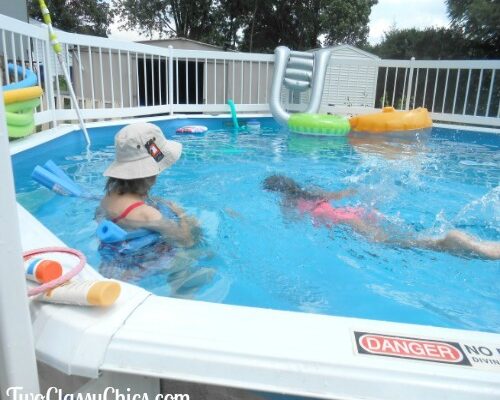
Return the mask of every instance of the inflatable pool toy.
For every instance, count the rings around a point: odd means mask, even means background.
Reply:
[[[8,69],[9,73],[16,73],[18,77],[23,78],[19,81],[3,86],[4,94],[4,102],[6,106],[6,117],[8,134],[10,138],[18,138],[26,136],[34,132],[35,127],[34,114],[34,109],[40,105],[40,98],[43,94],[43,90],[37,84],[37,77],[30,69],[12,64],[8,64]]]
[[[187,125],[189,126],[184,126],[177,129],[176,132],[177,133],[203,133],[207,131],[209,129],[205,126],[201,125]]]
[[[345,117],[336,115],[322,114],[296,113],[297,114],[292,114],[288,120],[288,127],[291,132],[307,135],[338,136],[345,136],[350,130],[350,125],[348,119]]]
[[[419,108],[408,111],[397,111],[392,107],[384,107],[381,113],[377,113],[355,116],[350,119],[351,130],[372,133],[382,133],[404,131],[428,128],[432,126],[432,121],[426,108]]]

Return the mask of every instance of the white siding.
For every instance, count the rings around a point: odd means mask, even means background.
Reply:
[[[331,61],[326,74],[325,83],[322,100],[322,109],[327,109],[333,107],[356,107],[360,106],[373,107],[375,103],[376,87],[378,72],[377,66],[360,65],[356,65],[356,60],[376,60],[378,57],[351,46],[347,45],[341,45],[332,49]],[[354,61],[352,65],[339,65],[334,62],[338,59]]]
[[[348,65],[330,65],[327,70],[322,101],[322,106],[373,106],[375,99],[375,92],[378,70],[376,67]]]

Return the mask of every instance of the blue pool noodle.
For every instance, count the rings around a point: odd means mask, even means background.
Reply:
[[[105,243],[114,243],[138,238],[153,234],[153,235],[158,236],[158,234],[146,229],[139,229],[131,231],[127,231],[122,228],[113,222],[109,220],[104,220],[97,226],[97,235],[100,240]]]
[[[42,167],[37,165],[34,169],[31,176],[33,179],[42,185],[59,194],[73,196],[78,197],[82,196],[83,192],[79,186],[60,177]]]
[[[24,79],[17,82],[11,83],[2,87],[4,91],[31,87],[37,85],[38,81],[37,77],[29,68],[25,68],[24,71],[25,74]],[[23,75],[23,70],[22,66],[20,66],[9,63],[8,66],[9,73],[17,72],[18,75],[22,77]]]
[[[239,129],[239,126],[237,118],[235,105],[232,99],[229,99],[227,102],[229,106],[231,111],[232,119],[234,126],[237,129]]]
[[[43,166],[45,169],[67,182],[71,185],[76,185],[72,179],[57,165],[52,160],[48,160]]]
[[[109,244],[117,244],[117,251],[124,254],[131,253],[142,248],[150,245],[156,242],[160,239],[160,234],[151,231],[146,229],[139,229],[132,231],[127,231],[122,228],[113,222],[108,220],[104,220],[99,224],[96,232],[99,239],[102,243]]]

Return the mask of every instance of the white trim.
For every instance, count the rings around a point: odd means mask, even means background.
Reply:
[[[442,123],[435,123],[434,122],[433,127],[448,129],[457,130],[464,130],[484,133],[499,134],[500,134],[500,129],[486,127],[482,127],[465,125],[457,125]]]
[[[0,14],[0,26],[2,30],[11,31],[23,35],[27,35],[43,40],[48,40],[48,35],[47,30],[37,26],[22,22],[17,19],[6,16],[7,15]]]

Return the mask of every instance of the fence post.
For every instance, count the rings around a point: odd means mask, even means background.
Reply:
[[[169,110],[169,114],[172,115],[173,113],[173,96],[174,92],[173,87],[173,46],[169,44],[168,49],[169,66],[168,71],[168,88]]]
[[[50,109],[52,117],[53,128],[57,128],[56,107],[54,97],[54,89],[52,80],[53,78],[58,79],[57,70],[57,66],[55,62],[54,65],[56,70],[53,72],[52,64],[50,55],[52,54],[51,44],[48,31],[47,32],[47,36],[44,42],[44,61],[43,65],[44,69],[44,74],[45,86],[47,93],[44,95],[48,96],[48,105]]]
[[[411,57],[410,62],[410,67],[409,80],[407,88],[406,95],[405,110],[409,111],[410,100],[412,89],[413,80],[414,66],[415,57]]]
[[[22,251],[11,161],[3,101],[0,105],[0,177],[2,185],[0,193],[0,252],[2,259],[0,267],[0,398],[14,399],[20,394],[29,394],[33,396],[39,393],[39,387],[32,326],[28,304],[27,294],[22,257]],[[4,97],[0,81],[0,98]]]

